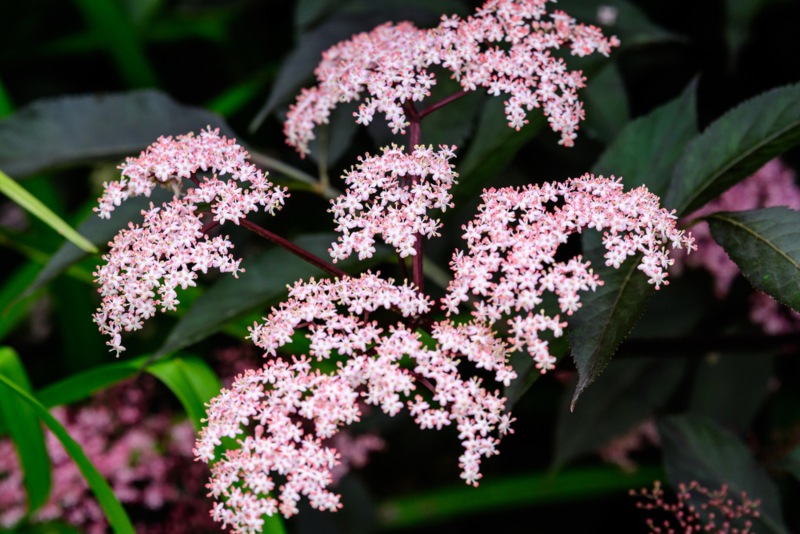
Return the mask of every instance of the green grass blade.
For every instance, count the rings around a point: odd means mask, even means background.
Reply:
[[[570,501],[615,493],[624,494],[631,488],[652,484],[653,480],[663,478],[663,471],[659,468],[642,468],[630,475],[614,467],[595,467],[567,471],[554,475],[544,473],[516,476],[484,482],[477,488],[465,485],[450,487],[384,502],[378,510],[381,527],[388,529],[408,528],[473,514],[512,508],[516,506],[527,506]]]
[[[74,230],[62,219],[14,180],[0,170],[0,191],[17,204],[41,220],[61,235],[77,246],[89,253],[97,253],[98,249],[90,242]]]
[[[73,439],[62,425],[50,413],[44,405],[5,376],[0,374],[0,385],[26,403],[39,417],[61,443],[68,455],[73,459],[104,512],[113,531],[122,534],[135,534],[135,530],[126,512],[108,484],[88,458],[80,445]]]
[[[114,384],[131,377],[142,370],[149,357],[145,355],[134,359],[117,361],[74,374],[60,381],[43,388],[37,392],[36,396],[44,406],[49,407],[70,404],[89,397],[93,393],[109,387]]]
[[[0,419],[5,420],[5,425],[15,445],[24,477],[23,479],[28,499],[28,513],[33,512],[45,504],[49,496],[52,484],[50,459],[46,448],[45,437],[36,414],[27,404],[16,396],[3,391],[0,395]],[[30,394],[31,388],[25,369],[14,350],[9,347],[0,347],[0,376],[13,383],[20,389]]]

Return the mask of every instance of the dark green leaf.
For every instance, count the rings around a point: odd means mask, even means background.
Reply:
[[[586,388],[590,384],[597,378],[610,361],[623,339],[627,336],[644,310],[647,299],[654,291],[647,278],[638,268],[640,256],[629,258],[617,270],[605,266],[601,256],[596,249],[584,254],[592,263],[594,270],[605,283],[594,292],[586,293],[581,297],[582,306],[570,320],[569,338],[572,355],[579,373],[579,378],[571,405],[573,410],[578,398]]]
[[[749,428],[753,418],[766,397],[769,380],[772,376],[774,359],[771,354],[754,352],[745,354],[725,353],[715,353],[705,358],[695,371],[693,387],[690,396],[690,405],[692,413],[708,417],[723,426],[735,431],[744,431]]]
[[[268,99],[248,127],[251,132],[259,128],[266,118],[280,106],[294,100],[304,85],[313,85],[313,72],[320,62],[324,51],[341,41],[361,32],[369,31],[388,20],[409,20],[420,23],[426,22],[435,24],[439,17],[428,9],[421,9],[409,6],[387,10],[382,2],[379,9],[374,8],[379,5],[373,3],[371,8],[367,5],[368,9],[346,13],[336,14],[312,30],[300,36],[297,47],[287,56],[275,81]]]
[[[28,499],[28,512],[33,512],[45,504],[50,494],[51,486],[50,460],[46,446],[45,437],[36,414],[27,403],[11,392],[3,388],[0,392],[0,415],[14,443],[23,473],[23,479]],[[0,347],[0,375],[17,386],[20,390],[30,393],[31,387],[25,370],[15,351],[8,347]]]
[[[205,405],[221,391],[221,385],[216,375],[204,361],[196,357],[183,358],[179,357],[174,357],[169,359],[162,359],[146,367],[146,371],[155,376],[169,388],[180,401],[197,431],[202,427],[202,420],[205,416]]]
[[[163,93],[151,90],[124,93],[61,97],[41,100],[32,103],[0,122],[0,168],[17,179],[27,176],[47,168],[100,159],[113,159],[138,153],[162,135],[176,135],[192,131],[197,132],[209,125],[220,128],[223,134],[231,136],[231,131],[220,117],[204,110],[179,104]]]
[[[518,131],[508,126],[508,121],[505,115],[503,100],[499,98],[486,98],[485,102],[472,140],[461,162],[456,165],[459,175],[459,185],[453,190],[454,202],[457,206],[472,198],[485,186],[486,182],[501,172],[511,161],[516,153],[537,134],[546,122],[537,111],[529,116],[530,123]]]
[[[737,499],[743,490],[750,499],[761,499],[760,518],[754,521],[753,532],[765,533],[769,532],[782,533],[787,531],[783,522],[777,486],[753,457],[743,442],[736,437],[705,418],[688,416],[672,416],[659,421],[659,433],[661,437],[666,471],[671,484],[675,486],[695,480],[710,490],[717,490],[726,484],[730,498]]]
[[[61,443],[67,453],[77,466],[97,500],[105,514],[113,531],[122,534],[135,534],[135,531],[124,509],[109,485],[87,457],[80,445],[73,439],[62,425],[50,413],[45,406],[28,393],[0,373],[0,386],[6,389],[9,394],[14,394],[32,409]]]
[[[230,277],[221,279],[198,299],[175,326],[162,346],[155,352],[155,358],[191,345],[221,330],[225,323],[252,310],[262,307],[286,294],[286,286],[300,280],[324,275],[323,271],[283,249],[273,248],[257,257],[241,262],[245,272],[236,279]],[[296,240],[295,244],[323,258],[327,256],[327,250],[337,237],[333,234],[306,235]],[[348,260],[337,265],[345,270],[355,260]],[[358,265],[366,268],[369,264],[360,261]],[[377,261],[382,257],[379,253],[372,260]]]
[[[614,63],[608,63],[597,72],[593,74],[582,94],[586,112],[586,119],[580,130],[585,131],[590,137],[606,141],[615,137],[629,120],[630,116],[626,91],[622,78],[617,67]]]
[[[707,217],[713,237],[724,249],[754,287],[768,294],[780,302],[796,310],[800,310],[800,212],[781,207],[775,207],[749,211],[716,213]]]
[[[607,176],[614,175],[622,178],[626,188],[632,189],[645,184],[655,195],[662,196],[666,191],[675,165],[689,140],[697,134],[696,103],[696,81],[693,81],[680,96],[643,117],[637,119],[626,126],[612,144],[607,148],[593,168],[593,173]]]
[[[353,138],[361,126],[355,122],[353,114],[358,106],[357,101],[348,103],[341,103],[331,112],[329,123],[316,127],[316,138],[309,143],[309,159],[322,166],[327,170],[334,166],[351,146]]]
[[[800,84],[773,89],[741,104],[728,112],[714,122],[701,134],[691,141],[677,165],[664,203],[669,209],[676,208],[679,216],[691,213],[758,169],[771,159],[783,153],[800,142]]]
[[[481,100],[481,95],[476,92],[466,95],[425,117],[422,122],[421,129],[421,143],[425,145],[433,145],[462,146],[472,134],[480,108]],[[452,80],[442,80],[433,88],[431,97],[418,106],[422,109],[462,90],[460,85]]]
[[[613,361],[596,384],[583,395],[582,402],[570,412],[571,396],[565,396],[557,427],[553,467],[559,469],[580,455],[597,451],[615,438],[620,437],[651,416],[663,405],[673,392],[685,371],[685,360],[675,360],[643,358],[632,360]]]

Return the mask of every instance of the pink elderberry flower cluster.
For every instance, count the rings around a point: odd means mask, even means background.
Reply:
[[[330,253],[334,261],[347,258],[355,251],[362,260],[370,257],[375,253],[374,238],[378,234],[403,257],[416,254],[415,244],[419,236],[430,238],[438,235],[441,224],[428,215],[429,210],[445,210],[452,207],[450,189],[456,182],[457,175],[449,162],[454,156],[455,147],[440,146],[437,152],[431,147],[418,146],[410,153],[405,153],[404,148],[393,145],[382,149],[382,155],[360,158],[360,163],[343,176],[347,186],[346,192],[332,201],[332,211],[340,236],[338,242],[333,244]]]
[[[407,324],[430,310],[432,302],[409,285],[399,286],[368,273],[360,277],[298,283],[291,289],[288,300],[273,310],[265,322],[250,329],[253,342],[272,356],[302,327],[310,341],[309,356],[293,357],[291,362],[273,356],[259,371],[247,371],[210,403],[207,426],[201,432],[195,451],[197,458],[212,463],[211,494],[220,501],[214,506],[213,517],[236,532],[257,532],[261,527],[263,514],[295,515],[299,499],[305,495],[313,507],[326,511],[340,508],[339,497],[328,489],[341,458],[332,445],[341,428],[361,419],[360,402],[375,406],[390,415],[397,415],[405,406],[420,428],[441,428],[455,424],[465,451],[458,460],[465,482],[478,485],[481,459],[496,454],[499,437],[509,432],[512,419],[504,413],[505,399],[483,388],[481,379],[459,375],[459,361],[470,360],[491,370],[505,365],[505,348],[488,330],[454,326],[447,322],[434,325],[432,336],[438,345],[432,348]],[[369,315],[382,309],[397,313],[402,319],[388,327],[379,326]],[[320,361],[335,359],[337,368],[331,375],[312,368],[312,358]],[[225,437],[238,439],[239,447],[218,457],[216,449]],[[425,391],[412,395],[422,385]]]
[[[688,222],[714,213],[726,211],[740,211],[779,206],[785,206],[796,210],[800,208],[800,189],[795,180],[795,173],[778,159],[773,159],[751,176],[732,187],[727,191],[695,212],[684,217],[683,221]],[[724,249],[714,241],[707,222],[702,221],[692,226],[692,233],[697,242],[699,251],[689,256],[677,254],[675,267],[676,275],[685,267],[703,268],[711,274],[714,280],[714,292],[719,299],[727,297],[733,282],[740,274],[738,267],[728,256]],[[750,320],[761,327],[769,334],[787,333],[796,330],[800,324],[800,313],[785,309],[780,303],[763,293],[757,292],[752,296],[750,307]]]
[[[121,344],[121,332],[142,329],[143,322],[159,311],[174,310],[178,303],[176,287],[196,286],[197,273],[215,269],[237,275],[240,261],[228,253],[233,246],[226,236],[209,237],[202,219],[203,210],[209,211],[210,224],[224,224],[227,220],[237,224],[250,213],[262,209],[272,214],[283,205],[287,190],[275,186],[267,180],[263,172],[247,162],[247,152],[232,140],[219,136],[218,130],[208,129],[195,136],[162,137],[136,158],[130,158],[122,166],[122,179],[107,184],[96,209],[101,218],[108,218],[115,207],[130,196],[149,195],[157,185],[171,186],[176,193],[174,200],[142,212],[144,219],[141,225],[130,224],[115,237],[101,267],[94,273],[103,302],[93,318],[102,332],[110,337],[108,344],[118,354],[125,349]],[[180,194],[183,179],[192,180],[195,186]],[[231,179],[223,181],[217,176],[230,175]],[[201,172],[212,172],[212,176],[201,176]]]
[[[656,481],[652,490],[643,489],[638,492],[631,490],[630,495],[641,499],[637,504],[638,508],[654,514],[660,512],[666,517],[662,521],[649,516],[646,522],[650,532],[669,534],[688,534],[704,532],[710,532],[730,534],[747,534],[752,532],[753,520],[760,516],[759,507],[761,501],[750,499],[744,491],[738,496],[729,495],[726,484],[717,490],[708,489],[696,481],[679,485],[675,502],[668,501],[660,482]]]
[[[659,206],[659,199],[642,187],[624,193],[621,181],[587,174],[561,183],[548,183],[517,188],[490,189],[484,192],[477,217],[463,227],[468,250],[456,252],[451,263],[455,276],[442,303],[450,314],[458,313],[460,306],[472,298],[474,302],[473,316],[477,322],[492,325],[507,316],[510,331],[509,342],[514,350],[526,349],[536,361],[536,367],[544,372],[553,368],[556,362],[539,332],[550,331],[555,338],[561,336],[565,324],[558,317],[547,316],[541,308],[545,292],[556,294],[561,312],[570,315],[581,307],[579,292],[596,289],[602,282],[580,255],[565,261],[556,261],[556,253],[572,234],[579,233],[586,228],[603,231],[606,265],[618,268],[627,257],[642,253],[643,257],[639,267],[656,287],[667,284],[667,269],[672,262],[668,257],[669,248],[693,249],[693,239],[676,229],[675,216]]]
[[[192,461],[191,445],[194,432],[187,420],[175,424],[168,413],[162,409],[158,415],[147,414],[148,403],[152,401],[152,390],[141,385],[126,384],[102,393],[85,406],[53,409],[53,414],[79,444],[93,464],[108,482],[117,497],[136,520],[136,532],[155,534],[161,532],[186,533],[212,529],[213,523],[205,512],[208,503],[203,496],[204,469]],[[62,520],[90,534],[100,534],[110,531],[105,515],[74,462],[54,436],[47,432],[46,443],[52,465],[52,488],[49,500],[28,519],[33,523]],[[7,438],[0,441],[0,527],[12,528],[26,515],[27,503],[23,477],[12,442]],[[147,516],[159,517],[159,525],[140,519]]]
[[[551,51],[568,45],[572,55],[583,56],[596,52],[606,55],[619,43],[616,37],[606,38],[598,27],[578,23],[561,10],[548,15],[546,6],[549,0],[488,0],[467,19],[443,16],[439,26],[427,30],[419,29],[409,22],[382,25],[367,33],[361,33],[327,50],[315,72],[319,85],[303,91],[289,111],[284,129],[288,144],[295,147],[301,155],[307,155],[315,126],[327,123],[331,112],[339,103],[360,100],[362,92],[369,95],[354,113],[359,124],[369,124],[376,113],[382,113],[395,134],[403,132],[410,123],[404,105],[428,98],[436,81],[432,68],[446,69],[466,92],[482,87],[492,95],[509,94],[505,109],[510,127],[520,129],[527,121],[527,111],[541,107],[553,130],[561,134],[560,144],[572,146],[579,123],[585,116],[576,92],[586,84],[581,71],[570,71],[563,59],[553,57]]]

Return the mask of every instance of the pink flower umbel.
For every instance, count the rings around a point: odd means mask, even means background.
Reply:
[[[360,100],[363,93],[369,94],[355,113],[357,123],[368,125],[377,113],[382,113],[394,134],[403,133],[408,125],[409,106],[428,97],[436,79],[432,70],[445,68],[467,93],[481,87],[492,95],[508,94],[505,109],[510,127],[520,129],[527,121],[527,112],[540,107],[552,128],[561,135],[560,145],[572,146],[579,123],[585,116],[576,92],[586,84],[581,71],[570,71],[563,60],[552,56],[551,51],[568,46],[572,55],[583,56],[596,52],[606,55],[620,42],[614,37],[606,38],[598,27],[578,24],[562,10],[547,14],[546,6],[549,0],[489,0],[465,21],[457,16],[443,17],[438,27],[427,30],[419,29],[409,22],[382,25],[367,33],[361,33],[328,49],[315,72],[319,85],[303,91],[288,113],[284,131],[288,144],[295,147],[301,155],[307,155],[315,126],[327,123],[331,112],[339,103]]]
[[[273,185],[260,170],[247,162],[248,154],[241,146],[209,129],[200,134],[161,138],[136,158],[130,158],[122,166],[122,179],[108,183],[96,209],[101,218],[108,218],[115,207],[130,196],[149,195],[157,185],[173,188],[176,196],[171,202],[143,211],[144,220],[141,226],[130,223],[128,229],[122,230],[110,244],[110,252],[103,256],[104,264],[94,273],[103,301],[94,319],[102,332],[111,338],[108,344],[118,354],[125,349],[121,344],[121,332],[137,330],[158,311],[174,310],[178,303],[176,287],[196,286],[197,270],[205,273],[210,269],[238,274],[240,261],[228,253],[233,246],[226,236],[210,237],[205,231],[199,207],[207,206],[212,224],[224,224],[227,220],[237,224],[250,213],[262,209],[272,214],[283,205],[287,191]],[[184,179],[192,180],[197,185],[181,194]],[[223,181],[216,176],[230,175],[231,179]],[[214,173],[211,177],[200,175],[207,172]]]
[[[411,153],[405,153],[402,147],[384,147],[381,155],[362,158],[359,164],[343,176],[347,186],[346,193],[333,200],[331,211],[341,235],[330,251],[334,261],[346,258],[356,251],[360,260],[368,258],[374,254],[374,236],[381,234],[385,242],[394,247],[402,258],[416,254],[415,245],[418,236],[429,238],[437,236],[441,224],[429,216],[429,210],[445,210],[452,206],[450,190],[457,176],[449,162],[454,156],[454,148],[442,147],[436,152],[430,147],[417,146]]]
[[[299,327],[305,329],[310,342],[309,354],[289,361],[272,357],[261,370],[246,372],[209,405],[208,426],[200,433],[195,452],[199,460],[212,462],[211,495],[220,500],[213,512],[215,519],[233,527],[235,532],[256,532],[261,525],[261,515],[279,512],[288,517],[296,513],[300,496],[306,496],[313,507],[323,510],[337,510],[340,498],[327,489],[340,458],[336,450],[321,441],[335,436],[341,427],[360,420],[359,400],[394,416],[406,407],[420,428],[437,428],[456,424],[464,450],[459,462],[465,482],[477,484],[481,458],[497,454],[498,435],[507,434],[512,418],[503,413],[505,399],[484,389],[480,379],[459,375],[459,360],[469,355],[504,353],[504,346],[483,331],[457,331],[451,326],[435,326],[433,336],[440,346],[428,348],[420,335],[406,325],[430,310],[432,302],[409,285],[398,286],[369,273],[357,278],[296,284],[290,292],[289,299],[250,331],[254,343],[271,354],[288,342]],[[383,328],[369,316],[380,309],[393,310],[402,320]],[[241,446],[218,458],[216,449],[224,436],[237,439]],[[331,375],[312,369],[312,358],[321,361],[336,358],[336,370]],[[426,391],[412,395],[421,384]],[[403,359],[410,359],[413,364],[404,366]]]
[[[565,182],[484,191],[478,216],[464,227],[467,252],[457,251],[452,261],[454,277],[442,302],[449,313],[458,313],[462,304],[473,298],[474,303],[473,318],[490,326],[506,317],[509,330],[509,342],[515,350],[528,350],[542,372],[552,369],[556,362],[539,332],[549,331],[558,338],[566,324],[557,316],[549,317],[541,307],[543,295],[547,292],[557,295],[560,312],[570,315],[580,308],[580,291],[595,290],[602,282],[580,256],[564,261],[556,261],[556,253],[571,235],[588,228],[603,231],[606,265],[618,268],[627,257],[639,254],[644,255],[639,267],[656,287],[667,284],[667,269],[672,262],[668,256],[668,248],[693,248],[693,239],[676,229],[674,215],[659,207],[659,199],[642,187],[625,193],[621,181],[588,174]]]

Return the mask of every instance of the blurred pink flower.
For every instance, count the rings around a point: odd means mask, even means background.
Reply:
[[[129,509],[148,511],[159,518],[157,525],[142,521],[132,514],[138,532],[154,533],[163,528],[163,532],[196,532],[209,529],[214,525],[205,511],[208,505],[202,493],[205,470],[191,460],[194,429],[186,419],[175,424],[167,410],[160,410],[158,414],[148,413],[148,405],[153,399],[152,382],[140,383],[128,383],[103,392],[86,405],[74,408],[58,407],[53,409],[53,414],[79,444],[93,464],[109,483],[118,499]],[[92,534],[106,533],[109,528],[104,514],[77,467],[56,438],[48,431],[46,441],[52,464],[52,488],[49,501],[29,519],[35,523],[61,519]],[[0,527],[11,528],[25,516],[27,504],[22,476],[12,442],[4,438],[0,443]]]
[[[688,222],[713,213],[725,211],[741,211],[778,206],[786,206],[795,210],[800,209],[800,189],[795,180],[795,173],[778,159],[773,159],[751,176],[737,184],[695,212],[684,217],[683,221]],[[703,221],[693,225],[691,229],[698,246],[698,252],[689,256],[675,254],[676,262],[673,271],[678,275],[684,267],[703,268],[711,274],[714,280],[714,291],[717,297],[721,299],[726,297],[734,280],[741,274],[738,267],[728,256],[724,249],[714,241],[707,223]],[[800,313],[787,309],[770,297],[757,291],[751,299],[750,320],[769,334],[787,333],[797,329],[800,324]]]

